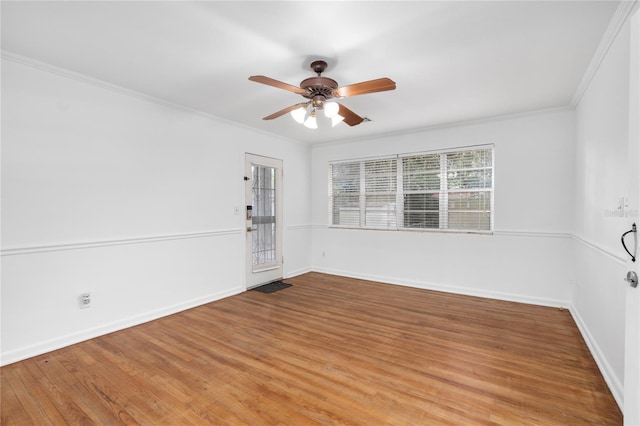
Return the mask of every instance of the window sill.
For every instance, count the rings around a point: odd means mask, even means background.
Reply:
[[[378,231],[395,232],[425,233],[455,234],[463,234],[486,235],[494,235],[494,230],[470,230],[448,229],[415,228],[387,228],[365,227],[340,226],[334,225],[328,225],[327,229],[354,230]]]

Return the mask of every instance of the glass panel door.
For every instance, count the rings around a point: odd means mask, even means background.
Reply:
[[[282,160],[246,154],[245,163],[246,240],[246,287],[250,288],[281,279],[283,275],[282,242]]]

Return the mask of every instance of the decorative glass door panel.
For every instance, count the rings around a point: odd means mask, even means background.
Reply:
[[[252,263],[254,271],[274,267],[276,257],[276,168],[254,164],[252,167],[252,177],[251,181],[252,187]]]

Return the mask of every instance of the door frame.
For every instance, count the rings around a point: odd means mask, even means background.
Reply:
[[[627,286],[626,293],[625,320],[625,351],[623,412],[625,425],[640,425],[640,287],[634,288]],[[639,218],[638,211],[640,207],[640,174],[638,170],[640,166],[640,80],[638,76],[640,72],[640,13],[637,5],[630,18],[630,77],[629,86],[630,90],[629,109],[629,150],[630,154],[629,171],[630,179],[634,180],[631,185],[631,200],[632,214],[629,220],[629,226]],[[628,269],[640,274],[640,262],[627,261]]]
[[[280,159],[254,154],[246,152],[244,156],[244,206],[242,210],[244,217],[245,253],[245,288],[248,290],[270,282],[279,280],[283,278],[283,219],[282,215],[283,209],[283,161]],[[275,189],[275,241],[275,260],[273,264],[267,268],[254,270],[253,259],[253,221],[247,218],[247,206],[252,205],[252,180],[251,165],[257,165],[272,167],[276,169]]]

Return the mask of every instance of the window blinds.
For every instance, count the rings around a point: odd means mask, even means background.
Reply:
[[[379,228],[383,228],[388,229],[397,227],[396,214],[397,170],[397,158],[392,159],[372,160],[363,163],[364,173],[364,200],[361,201],[364,206],[364,227]]]
[[[329,208],[332,216],[330,222],[332,224],[353,227],[361,227],[360,212],[360,182],[361,184],[360,162],[353,163],[344,163],[332,164],[329,176]]]
[[[379,158],[330,163],[329,168],[329,202],[330,224],[334,226],[388,229],[427,229],[489,231],[493,229],[493,147],[486,146],[471,149],[466,148],[453,151],[400,155],[390,158]]]

